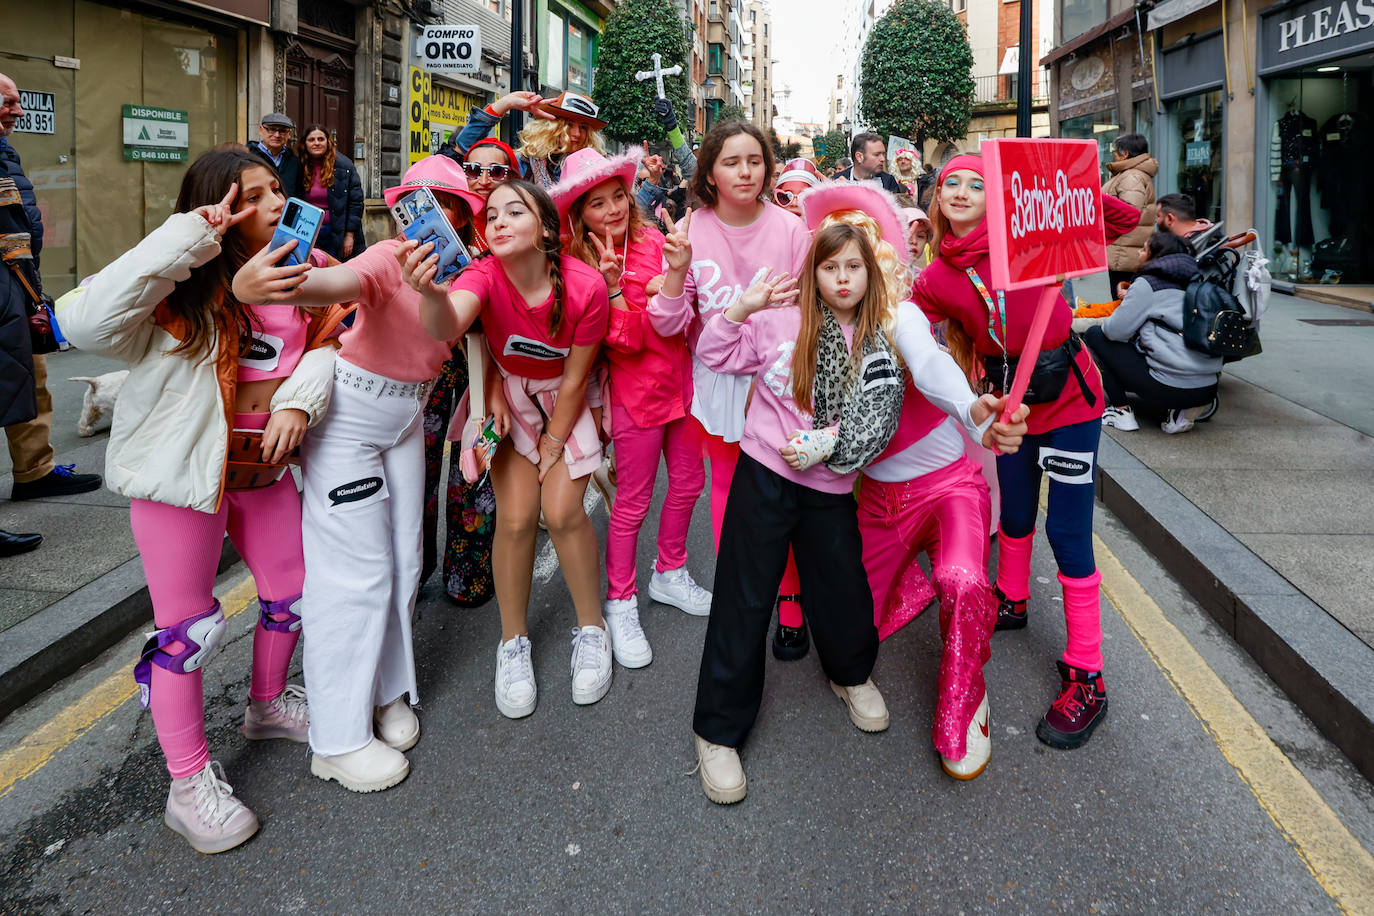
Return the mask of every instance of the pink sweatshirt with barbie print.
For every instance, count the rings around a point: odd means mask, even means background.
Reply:
[[[712,210],[694,211],[689,230],[693,258],[681,296],[670,297],[660,294],[652,298],[647,309],[654,330],[665,337],[685,332],[688,345],[694,352],[692,366],[693,390],[692,413],[709,433],[730,442],[741,441],[745,425],[745,409],[751,382],[749,375],[727,375],[706,366],[698,349],[703,326],[714,316],[732,305],[745,290],[770,271],[798,276],[810,248],[811,236],[800,218],[773,204],[766,203],[760,216],[750,225],[737,227],[724,224]]]
[[[605,353],[609,367],[609,394],[611,403],[624,409],[638,428],[655,427],[686,417],[690,409],[692,394],[691,358],[682,332],[664,337],[653,329],[648,313],[647,282],[662,273],[664,237],[655,228],[645,226],[625,251],[625,266],[620,282],[625,308],[610,308]]]
[[[697,341],[696,360],[709,371],[733,373],[749,382],[757,382],[740,441],[741,450],[782,477],[819,492],[842,493],[851,491],[857,472],[839,475],[821,462],[801,472],[790,468],[779,452],[795,431],[813,429],[813,417],[799,408],[792,396],[792,360],[800,327],[800,309],[796,305],[763,309],[742,322],[732,321],[722,313],[715,314],[706,323]],[[852,343],[853,326],[841,326],[848,344]]]

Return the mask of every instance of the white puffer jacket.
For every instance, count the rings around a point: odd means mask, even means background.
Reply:
[[[170,216],[164,224],[86,283],[62,297],[57,306],[61,329],[75,346],[126,362],[131,371],[118,396],[107,452],[105,479],[109,488],[122,495],[207,512],[217,511],[222,493],[232,403],[227,404],[215,356],[199,358],[170,353],[180,342],[155,319],[155,310],[176,285],[221,251],[216,232],[197,214],[181,213]],[[327,409],[332,383],[335,349],[326,345],[308,351],[270,399],[271,412],[292,407],[306,412],[313,426]],[[218,340],[209,347],[210,354],[220,353]]]

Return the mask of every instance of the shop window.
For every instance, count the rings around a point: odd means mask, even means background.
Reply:
[[[1060,121],[1060,137],[1067,139],[1092,139],[1097,141],[1099,149],[1099,162],[1104,163],[1111,160],[1111,144],[1121,132],[1116,109],[1112,108],[1088,114]]]
[[[576,23],[569,22],[567,33],[567,88],[580,90],[583,94],[589,94],[591,90],[591,42],[590,35]]]
[[[1149,99],[1134,102],[1134,114],[1135,132],[1142,134],[1148,138],[1152,136],[1154,121],[1155,110],[1153,101]]]
[[[544,80],[549,86],[558,89],[565,88],[564,75],[565,71],[563,54],[566,28],[566,24],[562,15],[550,8],[547,21],[548,50]]]
[[[1369,201],[1374,198],[1374,182],[1366,159],[1374,142],[1374,121],[1368,113],[1374,105],[1374,72],[1365,61],[1334,62],[1293,76],[1269,81],[1268,201],[1264,209],[1270,221],[1274,275],[1301,282],[1360,283],[1374,282],[1374,226],[1368,218]]]
[[[544,81],[553,88],[568,89],[584,94],[591,94],[593,82],[593,41],[591,32],[566,12],[550,4],[547,19],[548,51],[545,67]]]
[[[1224,180],[1223,120],[1224,94],[1220,89],[1174,99],[1166,104],[1166,117],[1169,123],[1169,148],[1164,152],[1171,162],[1167,173],[1173,177],[1172,186],[1166,189],[1156,188],[1158,194],[1181,192],[1193,198],[1198,216],[1216,222],[1222,220]]]
[[[1061,44],[1105,22],[1109,18],[1107,0],[1063,0],[1061,10]]]

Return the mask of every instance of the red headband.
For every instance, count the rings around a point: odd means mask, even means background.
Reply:
[[[481,139],[474,143],[468,151],[468,155],[479,146],[488,145],[496,147],[502,151],[506,156],[508,160],[508,166],[519,171],[519,164],[515,152],[507,143],[495,138],[488,137]],[[466,162],[466,154],[464,158]]]
[[[981,156],[969,154],[961,154],[950,160],[940,172],[938,183],[943,184],[947,176],[954,171],[964,169],[976,172],[980,177],[984,175],[984,162]]]

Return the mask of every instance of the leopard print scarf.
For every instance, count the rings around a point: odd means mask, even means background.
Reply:
[[[889,340],[880,327],[863,347],[858,371],[851,371],[849,349],[842,329],[831,311],[823,307],[823,324],[819,337],[815,380],[813,385],[814,427],[819,429],[839,423],[838,438],[834,450],[824,462],[831,470],[843,474],[858,470],[875,458],[885,449],[898,426],[904,397],[903,372]]]

